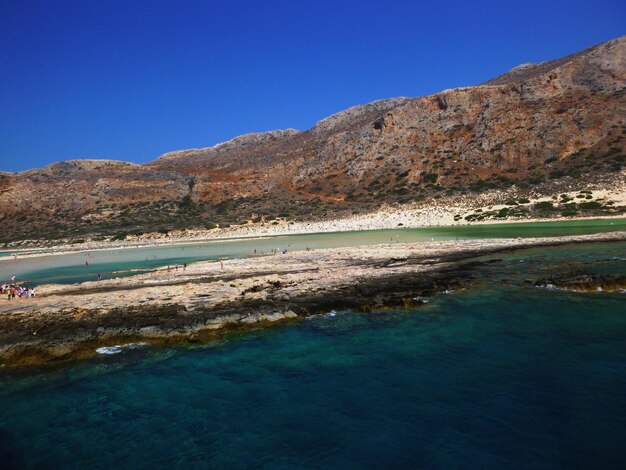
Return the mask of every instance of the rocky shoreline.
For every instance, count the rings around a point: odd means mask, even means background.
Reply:
[[[547,288],[553,288],[577,292],[621,292],[626,291],[626,275],[602,275],[586,273],[575,273],[571,274],[565,274],[536,281],[535,286]]]
[[[475,268],[483,263],[473,259],[478,256],[532,247],[588,242],[626,241],[626,231],[590,235],[544,238],[446,241],[306,251],[216,262],[199,262],[177,271],[164,269],[131,277],[71,285],[40,286],[35,299],[0,302],[0,363],[4,366],[46,363],[92,356],[98,347],[134,342],[165,344],[200,342],[235,329],[255,328],[339,309],[367,310],[417,305],[433,294],[471,285],[475,280]]]

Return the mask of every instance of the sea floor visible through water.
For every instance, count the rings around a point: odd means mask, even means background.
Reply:
[[[365,313],[337,311],[269,329],[230,335],[207,344],[175,348],[133,347],[60,368],[5,370],[0,375],[0,460],[7,468],[153,468],[437,468],[460,467],[623,468],[626,463],[626,299],[626,293],[572,293],[519,282],[552,273],[581,271],[611,274],[626,272],[626,243],[614,243],[522,250],[485,265],[482,283],[470,289],[438,295],[419,308]]]

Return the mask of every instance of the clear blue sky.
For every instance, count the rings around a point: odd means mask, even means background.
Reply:
[[[320,119],[353,105],[395,96],[420,96],[455,87],[477,84],[520,64],[557,58],[626,33],[626,4],[623,0],[429,1],[325,1],[247,1],[17,0],[0,0],[0,170],[18,171],[72,158],[108,158],[145,163],[170,150],[210,146],[244,133],[291,127],[306,130]]]

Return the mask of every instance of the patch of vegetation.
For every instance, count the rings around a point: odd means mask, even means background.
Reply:
[[[530,185],[534,185],[539,184],[544,182],[544,178],[541,176],[532,176],[528,178],[527,181]]]
[[[438,175],[435,173],[427,173],[422,176],[422,181],[425,183],[436,183],[438,179]]]
[[[595,201],[591,201],[589,202],[583,202],[579,204],[578,205],[579,209],[582,210],[588,211],[589,210],[595,210],[603,208],[603,204],[599,202]]]
[[[548,201],[544,201],[534,204],[534,209],[541,211],[553,211],[555,208],[552,202]]]

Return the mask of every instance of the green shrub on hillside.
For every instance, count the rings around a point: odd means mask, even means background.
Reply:
[[[551,211],[555,209],[553,203],[549,201],[544,201],[534,204],[534,208],[541,211]]]
[[[582,210],[594,210],[602,208],[603,206],[602,204],[596,201],[592,201],[588,202],[584,202],[579,204],[578,207]]]

